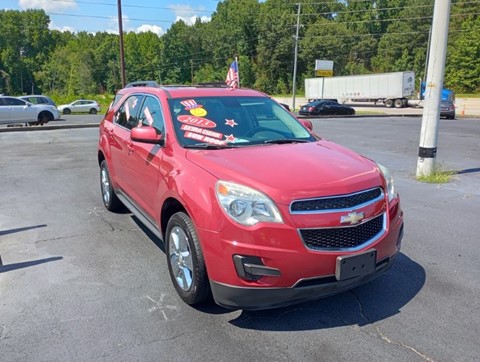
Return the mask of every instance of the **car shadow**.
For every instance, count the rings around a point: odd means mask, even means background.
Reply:
[[[41,224],[39,225],[35,225],[26,227],[16,228],[14,229],[0,230],[0,236],[21,232],[33,229],[45,227],[48,226],[45,224]]]
[[[3,265],[0,264],[0,274],[5,272],[9,272],[10,271],[29,267],[53,261],[61,260],[64,258],[60,256],[56,257],[53,257],[42,259],[11,264]]]
[[[455,172],[457,175],[464,174],[476,173],[480,172],[480,168],[471,168],[469,169],[459,170]]]
[[[139,220],[136,216],[132,214],[131,217],[132,219],[137,225],[148,237],[162,252],[166,254],[166,252],[163,240],[159,238]]]
[[[289,331],[326,329],[352,325],[363,326],[371,324],[395,315],[419,293],[425,283],[426,273],[423,267],[404,254],[399,254],[391,269],[384,275],[369,283],[338,295],[285,308],[261,311],[244,311],[236,318],[230,321],[232,325],[244,329],[271,331]]]

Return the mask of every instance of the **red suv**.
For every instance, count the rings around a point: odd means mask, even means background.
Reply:
[[[202,87],[159,87],[131,87],[123,89],[121,98],[108,112],[100,125],[98,156],[103,201],[107,209],[112,211],[124,205],[164,242],[170,276],[179,295],[188,304],[202,303],[212,296],[216,303],[230,309],[260,309],[273,308],[314,299],[348,290],[374,278],[388,269],[399,252],[403,231],[403,215],[391,175],[386,168],[337,144],[314,135],[310,121],[301,122],[283,107],[266,95],[255,90]]]

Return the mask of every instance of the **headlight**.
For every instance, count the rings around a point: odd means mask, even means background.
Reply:
[[[396,194],[394,183],[394,180],[389,170],[384,166],[378,163],[377,164],[383,175],[386,181],[388,198],[389,202],[393,200],[397,195]]]
[[[235,221],[240,224],[248,226],[254,225],[259,222],[268,222],[283,223],[282,218],[277,208],[271,199],[264,194],[251,188],[230,182],[222,181],[218,181],[215,189],[217,198],[220,204],[228,216]]]

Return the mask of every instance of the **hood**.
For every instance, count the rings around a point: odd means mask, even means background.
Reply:
[[[323,140],[315,142],[278,145],[267,145],[225,149],[221,150],[188,150],[186,158],[221,180],[236,182],[253,188],[266,194],[278,203],[289,204],[292,200],[350,193],[378,186],[383,184],[383,178],[375,163],[337,144]]]

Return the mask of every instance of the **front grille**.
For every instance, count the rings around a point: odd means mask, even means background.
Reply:
[[[367,243],[376,237],[380,233],[383,231],[384,218],[384,214],[383,214],[356,226],[332,228],[310,229],[299,229],[302,238],[307,248],[316,250],[320,249],[327,250],[331,250],[355,248]]]
[[[291,213],[303,213],[323,211],[327,210],[350,209],[377,199],[382,196],[382,188],[376,188],[349,195],[334,196],[312,199],[294,201],[291,205]]]

